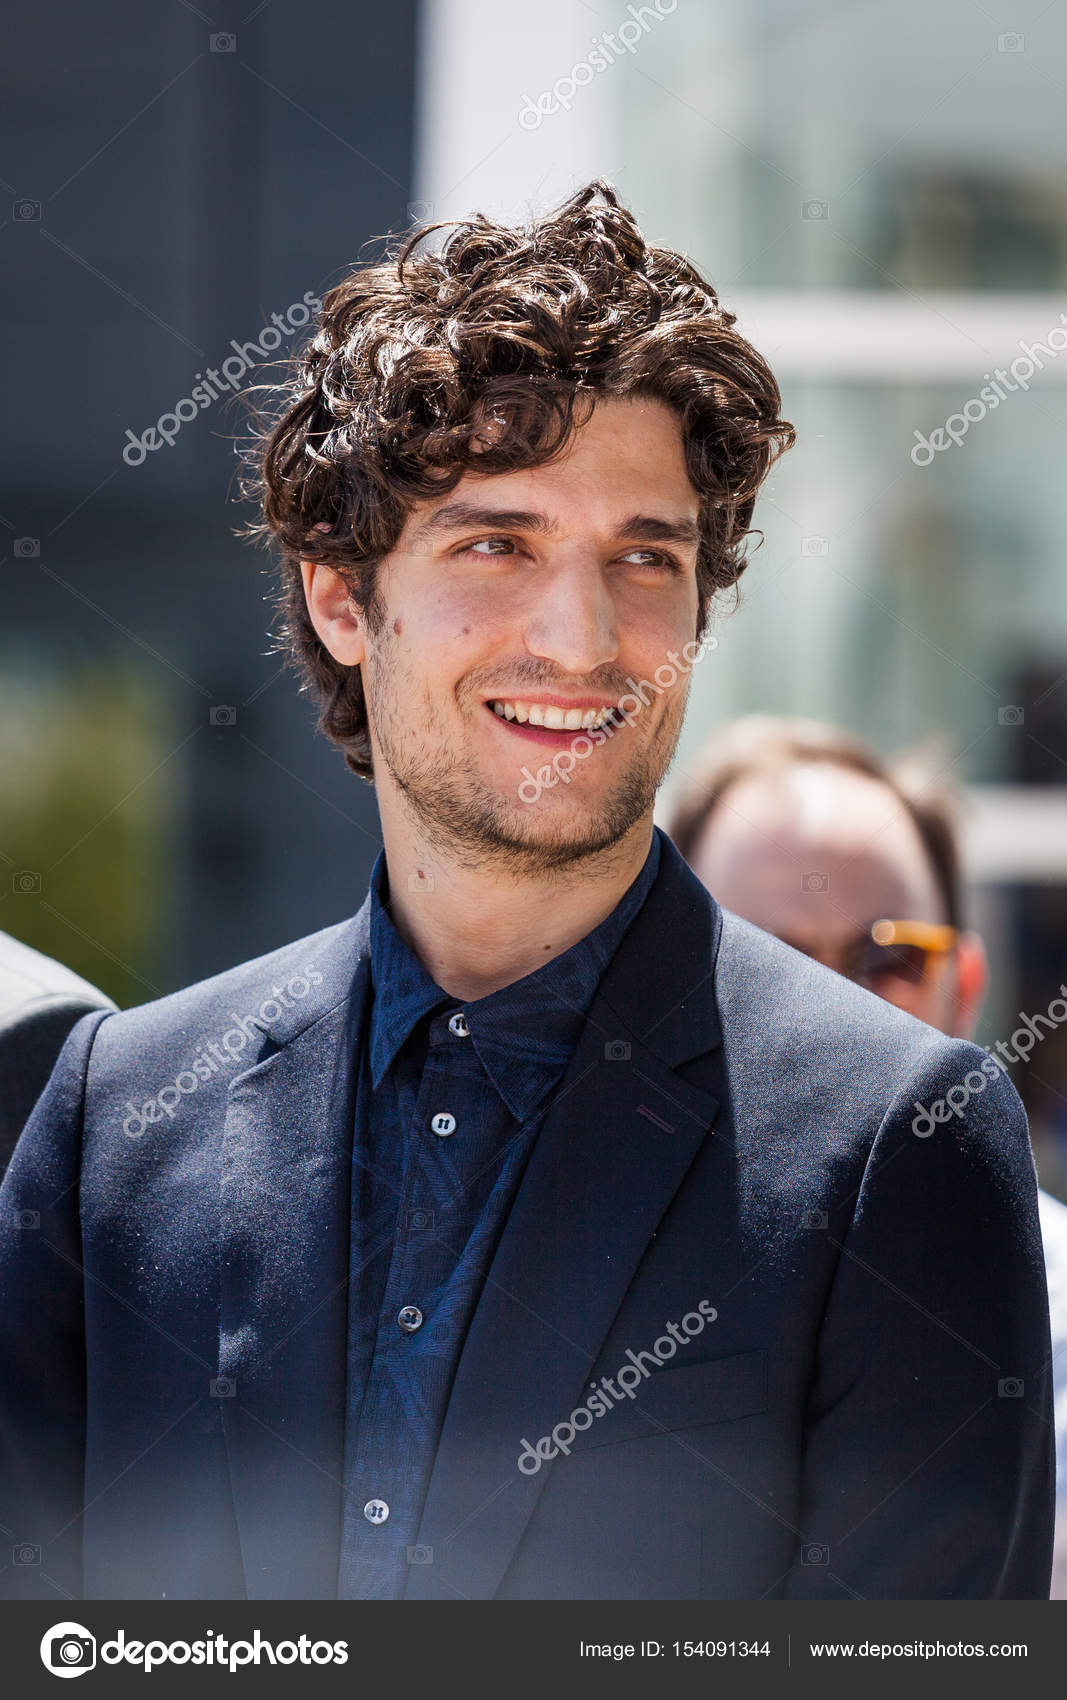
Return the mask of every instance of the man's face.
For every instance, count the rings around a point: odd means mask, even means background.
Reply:
[[[888,786],[831,762],[797,763],[778,773],[747,776],[729,787],[706,824],[691,859],[695,872],[723,905],[841,973],[854,940],[880,918],[944,923],[945,915],[937,881],[913,820]],[[890,1002],[945,1032],[962,1032],[971,1018],[960,1007],[956,963],[951,955],[931,958],[929,971],[919,986],[892,978],[877,988]]]
[[[448,496],[416,505],[394,549],[379,565],[378,587],[385,614],[376,632],[360,620],[358,633],[319,632],[340,660],[358,658],[363,670],[376,782],[384,810],[389,795],[400,797],[428,842],[474,865],[487,860],[521,873],[565,866],[615,843],[650,811],[675,748],[683,719],[698,607],[696,572],[698,497],[687,476],[680,425],[668,407],[653,401],[603,400],[552,465],[490,476],[468,471]],[[675,683],[645,691],[648,701],[610,730],[588,721],[625,698],[629,682],[652,681],[674,653]],[[554,707],[571,714],[563,730],[531,723]],[[515,719],[500,715],[494,704],[517,710]]]

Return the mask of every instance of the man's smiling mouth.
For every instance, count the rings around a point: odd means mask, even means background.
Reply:
[[[623,723],[623,718],[613,703],[588,699],[581,702],[568,704],[516,697],[487,698],[484,706],[514,734],[525,739],[556,746],[566,745],[577,737],[598,731],[609,734]]]
[[[614,705],[607,703],[591,706],[576,704],[566,707],[541,700],[516,698],[489,699],[488,705],[500,718],[550,729],[571,731],[590,730],[621,719]]]

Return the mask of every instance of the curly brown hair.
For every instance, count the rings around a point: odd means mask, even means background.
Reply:
[[[545,217],[518,229],[481,216],[429,225],[392,242],[383,261],[357,269],[326,294],[316,335],[270,392],[278,404],[254,433],[243,488],[260,510],[244,535],[281,548],[280,642],[321,702],[320,729],[343,748],[350,769],[374,782],[361,670],[335,662],[310,624],[299,568],[301,558],[325,563],[341,576],[372,634],[380,629],[385,611],[377,592],[377,564],[393,550],[415,502],[448,494],[467,470],[496,473],[543,464],[563,449],[599,397],[658,398],[679,417],[689,478],[699,496],[698,639],[704,635],[712,596],[740,578],[757,490],[775,461],[795,441],[794,427],[780,417],[780,390],[766,362],[740,334],[712,287],[680,253],[648,244],[609,183],[594,180]],[[445,225],[451,229],[438,252],[415,252],[424,237]]]

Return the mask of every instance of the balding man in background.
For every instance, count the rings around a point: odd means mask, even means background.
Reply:
[[[7,1167],[17,1138],[46,1083],[72,1026],[86,1013],[103,1009],[113,1010],[116,1006],[99,990],[58,963],[7,934],[0,932],[0,1175]]]
[[[961,870],[952,796],[913,758],[890,764],[836,728],[805,720],[752,716],[716,733],[680,791],[664,827],[698,876],[723,906],[952,1037],[972,1037],[989,978],[982,938],[964,926]],[[1067,1207],[1042,1190],[1039,1195],[1051,1314],[1057,1441],[1057,1516],[1052,1598],[1067,1598]]]

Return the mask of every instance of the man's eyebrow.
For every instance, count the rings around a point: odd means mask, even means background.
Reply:
[[[619,538],[633,537],[650,542],[671,542],[695,546],[700,543],[701,533],[698,523],[687,516],[667,519],[655,516],[638,514],[630,517],[615,535]]]
[[[547,533],[554,529],[546,516],[532,511],[488,508],[460,501],[446,504],[419,526],[411,539],[412,550],[444,533],[461,529],[510,530],[521,530]]]
[[[549,536],[556,528],[546,515],[537,511],[487,508],[464,502],[452,502],[439,509],[418,527],[411,540],[410,546],[413,552],[442,534],[462,529],[476,529],[508,531],[526,531]],[[672,518],[635,514],[622,523],[613,535],[616,540],[630,538],[646,542],[672,542],[682,545],[698,545],[701,535],[697,522],[687,516]]]

